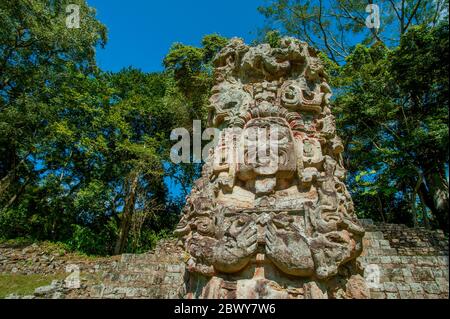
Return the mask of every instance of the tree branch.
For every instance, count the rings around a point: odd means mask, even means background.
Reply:
[[[412,13],[402,33],[402,34],[407,31],[408,28],[412,20],[415,16],[420,5],[421,1],[422,0],[418,0],[415,7],[414,8]]]

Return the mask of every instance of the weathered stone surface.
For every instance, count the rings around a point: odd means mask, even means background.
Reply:
[[[194,272],[187,276],[184,263],[187,257],[174,241],[161,241],[155,250],[149,253],[137,255],[125,255],[120,258],[115,257],[96,259],[90,259],[90,264],[74,256],[64,256],[66,262],[72,264],[80,262],[81,274],[81,287],[76,289],[65,287],[63,279],[53,283],[55,289],[50,289],[46,294],[22,296],[15,294],[10,295],[6,298],[19,299],[66,298],[106,298],[110,299],[129,298],[180,298],[186,296],[187,289],[198,278]],[[396,243],[406,236],[421,238],[421,242],[430,243],[435,236],[434,232],[407,228],[401,225],[376,224],[363,221],[367,230],[365,237],[366,242],[362,256],[356,259],[364,270],[364,279],[370,290],[370,298],[378,299],[393,298],[410,299],[437,298],[448,299],[449,293],[448,268],[448,251],[448,242],[446,238],[441,238],[439,243],[435,242],[442,250],[424,251],[415,251],[413,256],[402,256],[401,253],[417,247],[415,242],[402,240],[403,244],[387,250],[392,264],[381,263],[381,258],[386,250],[377,245],[373,245],[378,239]],[[304,281],[301,285],[298,281],[277,283],[274,279],[284,278],[277,268],[261,267],[264,263],[264,254],[258,254],[255,261],[254,273],[248,272],[249,276],[258,275],[257,279],[237,280],[239,277],[220,278],[216,276],[210,279],[203,277],[204,283],[199,285],[204,297],[235,298],[239,297],[308,298],[363,298],[360,294],[365,291],[361,285],[361,278],[357,275],[350,276],[346,281],[342,276],[335,276],[328,281],[327,292],[320,283]],[[23,252],[21,248],[4,247],[0,245],[0,273],[11,273],[12,268],[19,268],[19,273],[26,274],[35,269],[38,274],[57,274],[60,270],[43,267],[36,269],[29,265],[42,248],[35,245]],[[422,258],[434,262],[433,267],[425,266],[420,262]],[[351,274],[351,263],[340,268],[342,273],[346,267]],[[426,274],[431,271],[432,276],[417,276],[425,269]],[[254,291],[252,287],[257,288],[254,294],[249,294]],[[396,228],[404,231],[394,232]],[[255,287],[255,283],[263,284]]]
[[[359,259],[366,273],[371,269],[378,268],[380,276],[371,285],[370,290],[371,298],[381,298],[385,295],[390,298],[419,299],[448,298],[448,239],[441,236],[439,231],[433,231],[420,228],[409,228],[403,225],[385,224],[376,224],[362,220],[363,224],[366,228],[365,243],[362,255]],[[374,259],[371,255],[380,256]],[[380,248],[383,246],[388,248]]]
[[[215,84],[211,91],[209,123],[222,131],[218,143],[211,151],[203,169],[202,176],[194,185],[176,232],[189,256],[187,267],[190,272],[204,278],[205,289],[188,292],[189,297],[217,297],[230,295],[220,286],[221,279],[231,277],[237,288],[233,297],[325,298],[334,295],[326,281],[338,276],[341,288],[333,287],[336,291],[351,289],[351,296],[366,297],[366,292],[355,293],[356,286],[363,289],[364,281],[353,284],[346,281],[359,271],[357,265],[346,267],[361,254],[364,230],[356,217],[352,201],[344,183],[345,175],[342,158],[343,145],[337,134],[329,100],[331,93],[326,74],[315,50],[296,38],[282,38],[280,47],[274,48],[267,44],[251,47],[234,38],[215,58]],[[293,290],[281,288],[291,284]],[[387,241],[380,244],[388,248]]]
[[[56,285],[47,285],[49,286],[44,286],[37,288],[36,289],[34,293],[37,296],[44,296],[51,293],[55,292],[57,288]]]

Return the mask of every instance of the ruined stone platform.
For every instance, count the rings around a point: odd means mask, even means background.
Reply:
[[[363,241],[364,248],[362,254],[358,259],[365,271],[365,277],[370,277],[374,269],[379,268],[379,281],[370,287],[370,297],[374,299],[447,299],[449,295],[449,281],[448,240],[441,231],[432,231],[421,228],[409,228],[403,225],[374,223],[370,220],[362,220],[366,231]],[[162,241],[155,250],[145,254],[125,254],[121,256],[82,264],[82,283],[79,289],[64,288],[63,282],[55,282],[51,285],[38,289],[36,293],[26,298],[103,298],[107,299],[140,298],[166,299],[184,297],[185,285],[189,278],[189,274],[185,269],[186,257],[181,249],[176,246],[176,241]],[[75,261],[62,261],[55,258],[53,262],[40,263],[39,269],[32,267],[32,263],[24,269],[24,260],[31,256],[25,255],[21,258],[22,252],[13,253],[12,249],[0,248],[0,273],[8,273],[15,272],[27,274],[32,273],[49,273],[62,270],[51,264],[62,265]],[[25,296],[12,296],[9,298],[22,298]],[[370,281],[375,278],[365,278]]]
[[[366,231],[363,253],[358,259],[364,269],[370,269],[369,265],[376,265],[380,272],[378,285],[370,288],[371,299],[447,299],[449,295],[449,279],[448,240],[441,231],[432,231],[421,228],[413,229],[403,225],[391,224],[375,224],[370,220],[363,220]],[[91,297],[116,298],[133,298],[137,297],[154,298],[180,298],[183,294],[185,282],[190,275],[184,271],[184,258],[181,251],[168,255],[164,253],[164,249],[159,249],[157,253],[141,255],[123,255],[121,260],[110,272],[106,277],[102,294],[94,289],[90,294]],[[166,247],[170,246],[173,251],[178,251],[173,247],[175,243],[165,242]]]

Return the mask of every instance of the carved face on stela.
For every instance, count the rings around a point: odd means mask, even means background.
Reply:
[[[265,117],[261,118],[254,118],[248,121],[242,130],[233,130],[230,134],[226,129],[224,134],[229,134],[215,150],[213,170],[217,176],[230,176],[233,180],[233,187],[241,188],[254,194],[255,198],[267,195],[273,195],[276,191],[285,189],[294,184],[297,168],[297,151],[300,147],[295,141],[292,130],[285,119],[277,117]],[[224,189],[221,193],[224,197],[228,193],[232,194],[233,190]]]
[[[267,44],[250,47],[238,39],[233,39],[215,58],[215,83],[210,100],[209,124],[221,129],[220,139],[203,168],[202,177],[197,180],[187,201],[184,214],[177,231],[191,257],[189,265],[191,271],[209,274],[219,272],[234,273],[243,269],[258,252],[263,252],[279,270],[290,275],[328,277],[336,274],[340,265],[356,257],[361,250],[361,237],[364,231],[359,225],[353,210],[353,204],[344,184],[345,171],[342,165],[342,144],[336,135],[334,118],[330,110],[329,99],[331,94],[324,71],[315,51],[305,43],[292,38],[283,38],[280,47],[274,48]]]
[[[302,185],[303,173],[306,167],[309,174],[318,177],[323,158],[321,142],[325,141],[316,128],[320,114],[322,99],[317,98],[315,93],[308,93],[312,100],[308,100],[307,108],[301,113],[304,98],[301,88],[292,81],[287,81],[280,85],[275,81],[270,82],[265,81],[252,84],[252,97],[244,100],[253,102],[243,107],[241,97],[245,94],[233,94],[237,99],[214,97],[213,101],[226,101],[234,107],[228,108],[221,104],[216,114],[221,116],[212,118],[224,126],[220,141],[214,150],[212,168],[215,177],[222,182],[217,190],[218,201],[240,208],[255,208],[261,199],[265,200],[277,197],[278,201],[291,200],[295,197],[299,200],[317,201],[317,193],[314,188],[309,187],[309,192],[304,192],[311,182],[305,179]],[[324,97],[323,92],[318,92],[318,96]]]

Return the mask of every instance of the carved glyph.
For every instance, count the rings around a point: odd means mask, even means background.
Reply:
[[[283,38],[280,47],[274,48],[267,44],[251,47],[234,38],[215,58],[215,84],[211,91],[209,120],[211,125],[222,130],[219,142],[204,165],[201,178],[197,180],[189,197],[176,232],[189,256],[188,269],[193,273],[212,278],[229,275],[235,276],[238,285],[246,286],[246,269],[262,260],[283,277],[309,281],[311,285],[337,276],[348,262],[355,259],[361,253],[364,230],[357,220],[351,198],[344,183],[345,175],[342,159],[343,144],[336,134],[335,119],[330,110],[331,91],[322,65],[316,51],[303,42],[293,38]],[[277,134],[268,138],[269,133],[274,127]],[[281,296],[293,295],[285,290]],[[305,295],[309,288],[302,288]]]

